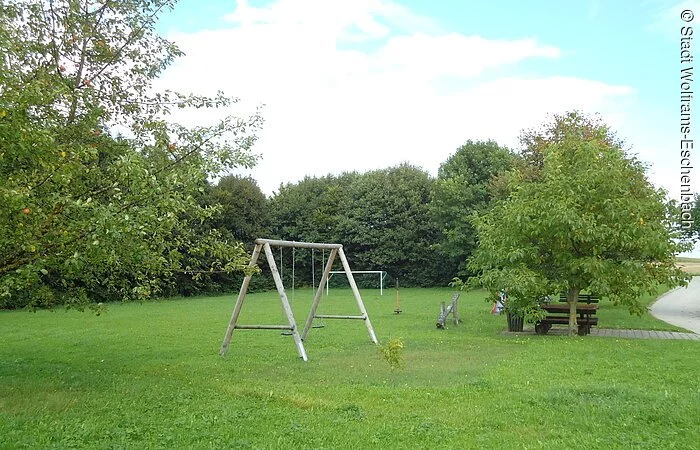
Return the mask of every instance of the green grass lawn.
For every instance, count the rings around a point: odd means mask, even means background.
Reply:
[[[401,289],[402,315],[394,314],[395,291],[363,291],[363,297],[379,339],[384,343],[391,337],[403,337],[405,368],[393,371],[370,342],[364,325],[358,321],[325,320],[325,327],[312,330],[305,344],[310,362],[299,360],[292,339],[275,331],[236,330],[227,357],[217,356],[235,298],[228,296],[110,305],[102,316],[72,311],[0,312],[0,448],[514,448],[697,448],[700,437],[700,342],[677,340],[643,340],[506,334],[505,317],[490,315],[483,293],[461,293],[460,309],[464,323],[441,331],[435,327],[440,301],[450,301],[450,289]],[[241,318],[243,323],[283,323],[283,315],[276,292],[248,296]],[[648,317],[638,319],[603,301],[599,325],[634,328],[675,329]],[[357,313],[349,290],[332,290],[321,304],[322,313]],[[313,293],[297,289],[293,306],[298,321],[303,323]]]

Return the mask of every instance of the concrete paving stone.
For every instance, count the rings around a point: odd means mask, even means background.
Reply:
[[[700,334],[692,333],[675,332],[654,330],[640,330],[618,329],[592,328],[590,336],[603,337],[639,339],[662,339],[689,340],[700,341]],[[566,328],[560,327],[554,327],[549,331],[548,335],[559,336],[565,336],[567,332]],[[527,328],[522,332],[513,333],[504,331],[504,334],[515,335],[535,335],[534,328]]]
[[[676,339],[695,340],[700,341],[700,335],[693,333],[670,332],[666,331],[650,330],[607,329],[601,328],[595,328],[591,330],[590,335],[600,337],[611,337],[637,339]],[[554,328],[548,333],[554,335],[561,335],[565,334],[565,329]],[[530,332],[534,333],[534,330]]]

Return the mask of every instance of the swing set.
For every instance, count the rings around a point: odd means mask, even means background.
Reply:
[[[341,244],[314,243],[264,239],[257,239],[248,268],[252,270],[243,280],[219,354],[223,356],[227,353],[234,329],[265,329],[282,330],[290,332],[293,337],[298,354],[305,361],[309,360],[303,343],[313,325],[314,319],[352,319],[364,321],[371,341],[378,345],[377,339]],[[274,259],[272,247],[317,249],[330,251],[324,270],[313,300],[311,308],[303,329],[300,334],[287,296],[283,282]],[[281,304],[287,318],[287,325],[253,325],[239,324],[238,320],[252,276],[252,272],[263,250],[280,297]],[[356,301],[360,314],[354,315],[319,314],[316,312],[322,296],[324,284],[328,278],[337,255],[339,257]],[[292,268],[292,279],[294,284],[294,268]],[[294,286],[291,293],[294,295]],[[315,284],[315,276],[313,282]]]

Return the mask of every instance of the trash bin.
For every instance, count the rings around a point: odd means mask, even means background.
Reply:
[[[524,316],[508,312],[507,314],[508,328],[508,332],[522,332],[524,324]]]

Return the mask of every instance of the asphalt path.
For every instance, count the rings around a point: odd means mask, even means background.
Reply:
[[[691,281],[687,287],[674,289],[661,297],[650,307],[650,311],[653,316],[667,323],[684,328],[700,335],[700,277],[695,276]]]

